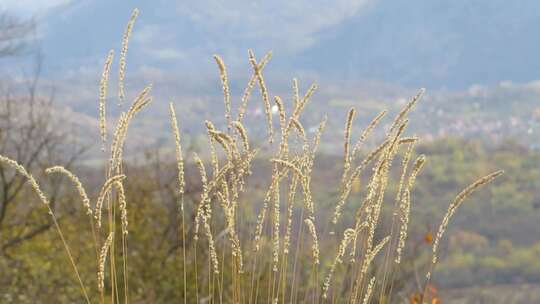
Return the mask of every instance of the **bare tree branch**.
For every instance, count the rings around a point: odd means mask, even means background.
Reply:
[[[0,58],[5,57],[20,55],[28,45],[28,39],[35,29],[35,24],[34,20],[23,20],[11,15],[6,12],[0,12]]]

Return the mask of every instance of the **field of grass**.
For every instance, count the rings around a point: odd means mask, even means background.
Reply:
[[[88,223],[71,229],[86,229],[87,239],[76,239],[77,246],[73,246],[73,231],[66,231],[56,214],[60,211],[50,203],[50,195],[25,168],[7,156],[0,156],[0,162],[19,174],[38,197],[49,216],[65,254],[66,262],[49,267],[71,268],[71,281],[78,287],[80,298],[58,300],[59,302],[118,303],[388,303],[407,301],[414,303],[441,303],[441,298],[434,290],[432,276],[439,264],[440,248],[453,216],[468,197],[504,173],[499,170],[476,178],[464,177],[460,184],[469,186],[455,189],[456,197],[448,203],[443,217],[435,219],[437,228],[425,239],[431,249],[416,256],[403,255],[409,246],[410,210],[415,201],[414,190],[423,186],[416,181],[428,159],[414,151],[420,139],[407,133],[408,115],[421,100],[425,90],[420,90],[389,122],[385,137],[374,147],[366,146],[365,141],[388,115],[383,109],[362,131],[352,129],[357,109],[350,108],[344,122],[342,156],[339,162],[340,176],[325,186],[336,185],[335,189],[323,189],[333,197],[330,213],[318,211],[329,202],[320,202],[312,181],[322,134],[325,130],[326,119],[322,120],[313,136],[305,130],[301,118],[317,88],[314,84],[305,92],[300,92],[297,79],[292,80],[292,96],[290,100],[271,95],[262,73],[272,56],[270,52],[258,60],[253,52],[248,51],[252,72],[241,101],[231,101],[227,70],[221,57],[215,56],[223,90],[224,126],[205,121],[207,140],[205,156],[186,152],[183,143],[181,107],[170,102],[171,135],[175,143],[175,184],[167,190],[173,199],[172,208],[163,214],[152,214],[152,204],[168,204],[162,196],[148,195],[151,205],[135,204],[130,199],[145,197],[145,186],[154,181],[133,170],[123,157],[130,124],[152,105],[152,85],[143,88],[131,103],[125,98],[126,57],[130,35],[138,13],[136,9],[127,25],[118,62],[118,101],[127,107],[111,129],[107,109],[113,105],[109,90],[111,70],[116,54],[112,49],[105,61],[99,92],[100,131],[104,156],[102,185],[96,195],[88,194],[84,181],[63,167],[55,166],[44,170],[49,175],[64,175],[66,186],[74,188]],[[243,118],[257,87],[264,107],[267,140],[255,147]],[[145,280],[157,281],[170,272],[176,274],[173,281],[162,280],[163,294],[144,294]],[[151,217],[170,218],[173,224],[163,235],[151,232],[160,228],[146,224]],[[171,245],[169,249],[141,248],[137,241],[146,238]],[[398,276],[400,268],[408,268],[422,258],[425,267],[408,273],[410,277]],[[160,260],[139,258],[153,250],[163,254]],[[252,175],[255,170],[259,172],[256,184]],[[458,299],[451,290],[448,297]],[[87,249],[84,259],[80,248]]]

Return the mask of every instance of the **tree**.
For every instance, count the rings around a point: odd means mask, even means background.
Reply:
[[[59,127],[60,122],[53,108],[54,90],[47,94],[39,90],[39,84],[41,68],[41,59],[38,54],[32,76],[22,81],[6,81],[0,84],[0,154],[12,158],[25,167],[30,171],[42,171],[48,165],[61,164],[68,167],[72,165],[85,149],[79,148],[68,148],[69,135],[66,127]],[[52,223],[44,216],[45,221],[32,222],[31,213],[40,206],[35,204],[27,204],[23,207],[16,205],[26,190],[26,180],[8,168],[0,165],[0,255],[5,255],[7,250],[46,231],[51,227]],[[6,58],[22,54],[27,44],[28,39],[34,28],[34,22],[21,20],[6,13],[0,13],[0,58]],[[56,205],[56,196],[61,188],[58,180],[53,180],[44,186],[50,191],[52,207]],[[18,226],[26,229],[9,229]]]
[[[32,20],[23,20],[12,15],[6,12],[0,12],[0,58],[18,55],[22,53],[28,42],[28,38],[35,28],[35,22]]]

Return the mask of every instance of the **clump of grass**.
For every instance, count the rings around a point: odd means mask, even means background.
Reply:
[[[316,303],[323,301],[358,303],[368,304],[378,291],[381,299],[394,280],[391,264],[399,265],[406,245],[413,186],[426,160],[425,156],[419,155],[409,170],[417,138],[406,135],[409,114],[425,92],[422,88],[396,116],[381,143],[371,150],[363,151],[365,141],[386,115],[386,111],[381,112],[366,126],[352,147],[353,127],[356,109],[350,109],[345,120],[343,171],[337,186],[338,198],[327,231],[326,220],[317,218],[319,205],[313,196],[311,182],[316,155],[326,123],[324,118],[312,138],[306,131],[302,122],[302,115],[317,87],[314,83],[301,97],[298,81],[293,78],[291,102],[276,96],[272,99],[278,108],[280,137],[278,145],[273,145],[274,130],[270,94],[262,72],[272,55],[268,53],[258,63],[251,49],[247,56],[253,70],[234,116],[225,61],[218,55],[213,56],[218,66],[224,98],[226,129],[221,130],[210,121],[205,121],[210,153],[208,174],[202,158],[195,154],[191,160],[185,160],[181,143],[182,138],[174,105],[170,103],[169,108],[176,153],[178,206],[181,223],[177,236],[182,252],[178,259],[182,265],[182,298],[184,303],[196,301],[243,303]],[[123,170],[123,149],[130,123],[139,112],[151,102],[151,86],[147,86],[135,98],[130,108],[118,117],[105,168],[105,181],[98,195],[94,208],[79,179],[63,167],[50,167],[46,173],[61,173],[69,177],[81,196],[86,213],[96,219],[97,227],[96,248],[102,248],[97,255],[98,287],[101,303],[105,303],[105,293],[109,293],[112,303],[129,303],[128,205],[124,182],[128,179]],[[245,220],[239,212],[244,204],[257,202],[250,189],[249,178],[259,147],[254,149],[243,121],[251,94],[257,83],[260,88],[267,126],[268,144],[263,144],[267,154],[260,158],[271,166],[271,174],[266,185],[256,219]],[[489,184],[503,172],[497,171],[480,179],[463,190],[451,204],[439,228],[432,250],[433,257],[424,287],[428,285],[438,257],[439,245],[451,218],[466,198],[482,186]],[[401,165],[402,169],[395,200],[394,217],[390,231],[380,231],[385,237],[379,240],[381,212],[392,178],[390,172],[403,146],[407,146]],[[51,215],[74,270],[86,301],[91,302],[80,274],[47,199],[34,178],[21,165],[6,157],[0,155],[0,163],[11,167],[26,178]],[[186,185],[185,162],[193,160],[198,170],[202,187],[196,208],[185,208],[184,199]],[[106,143],[106,95],[113,55],[112,50],[106,59],[99,91],[99,129],[102,141]],[[341,215],[351,195],[352,184],[369,168],[365,192],[358,201],[353,222],[344,220]],[[119,103],[125,99],[124,80],[129,37],[139,12],[134,10],[124,34],[119,64]],[[323,249],[320,240],[329,238],[336,241],[335,250]],[[347,252],[349,256],[346,273],[336,278]],[[107,259],[111,284],[109,291],[105,286]],[[116,232],[121,231],[121,251],[116,248]],[[207,247],[199,244],[201,223]],[[103,206],[107,207],[107,221],[102,225]],[[376,262],[382,259],[382,271],[375,271]],[[122,256],[122,278],[116,260]],[[312,263],[304,263],[304,255],[311,255]],[[118,286],[123,283],[123,302]],[[187,292],[190,281],[196,290]],[[191,249],[187,247],[187,240],[193,240]],[[209,262],[199,264],[201,258]],[[188,279],[188,272],[195,275]],[[189,224],[186,218],[194,218]]]

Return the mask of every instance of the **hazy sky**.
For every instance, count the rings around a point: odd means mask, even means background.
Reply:
[[[33,16],[39,21],[39,36],[48,74],[52,75],[91,74],[98,70],[109,48],[119,49],[121,36],[132,9],[137,6],[142,12],[134,30],[133,43],[129,55],[129,67],[132,72],[151,74],[155,77],[177,76],[199,74],[198,78],[214,70],[211,54],[220,53],[232,69],[245,67],[247,48],[253,48],[260,56],[270,49],[274,54],[273,67],[283,72],[295,71],[295,74],[331,80],[373,80],[414,87],[425,86],[435,88],[463,89],[475,84],[495,84],[505,80],[524,82],[538,79],[540,46],[537,30],[540,26],[540,2],[533,0],[512,1],[490,0],[457,0],[453,1],[421,0],[348,0],[326,1],[319,0],[237,1],[208,0],[190,1],[142,1],[2,0],[0,8],[22,16]]]

